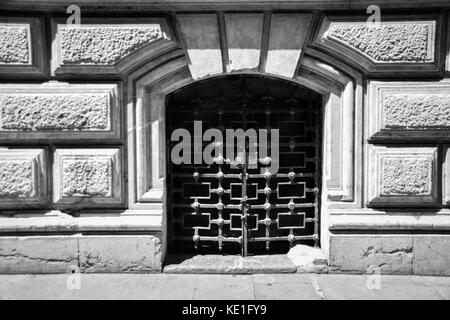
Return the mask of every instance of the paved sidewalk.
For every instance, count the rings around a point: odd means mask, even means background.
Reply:
[[[272,274],[250,275],[209,275],[173,274],[75,274],[74,276],[63,274],[57,275],[0,275],[0,299],[190,299],[268,299],[272,300],[281,299],[450,299],[450,277],[398,276],[381,276],[379,284],[376,278],[371,278],[367,275],[315,274]],[[78,278],[81,288],[76,290]]]

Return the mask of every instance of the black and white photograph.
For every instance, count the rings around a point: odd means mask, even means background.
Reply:
[[[306,309],[305,300],[450,300],[450,0],[0,0],[0,300],[146,300],[153,310],[165,310],[171,319],[280,319],[279,309]]]

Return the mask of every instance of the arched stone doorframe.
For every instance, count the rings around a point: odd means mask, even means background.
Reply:
[[[164,50],[151,50],[157,53],[140,66],[135,64],[134,71],[124,75],[127,118],[128,188],[129,209],[126,214],[152,217],[153,229],[162,231],[162,253],[166,253],[166,218],[165,183],[167,151],[165,143],[166,139],[165,120],[166,97],[173,92],[200,79],[194,79],[190,70],[185,51],[176,46],[170,47],[165,46]],[[361,74],[340,61],[324,53],[309,48],[301,57],[293,77],[289,78],[261,72],[244,70],[231,73],[268,76],[285,80],[307,88],[322,95],[324,120],[323,129],[323,154],[321,226],[321,247],[328,253],[328,209],[362,208],[361,190],[362,158],[362,112],[363,98],[362,85],[363,79]],[[200,78],[203,80],[228,74],[224,73]]]

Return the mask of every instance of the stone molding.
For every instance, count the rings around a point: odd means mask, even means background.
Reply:
[[[0,148],[0,209],[26,209],[41,208],[48,204],[47,176],[45,154],[45,149],[5,148]]]
[[[444,145],[443,150],[443,156],[442,174],[443,200],[443,205],[449,208],[450,204],[450,145]]]
[[[450,213],[448,209],[442,209],[437,211],[434,209],[416,209],[378,210],[365,208],[367,209],[359,209],[342,211],[330,210],[329,229],[333,232],[372,231],[397,231],[401,230],[445,232],[450,230]]]
[[[51,234],[56,232],[67,233],[102,232],[133,231],[153,233],[157,233],[161,232],[162,222],[162,216],[158,210],[135,211],[131,210],[120,211],[112,210],[108,210],[108,217],[106,220],[104,212],[88,211],[80,213],[80,216],[75,217],[55,210],[45,212],[45,215],[29,212],[16,213],[9,215],[0,215],[0,233],[31,234]]]
[[[450,52],[448,52],[446,53],[445,66],[445,73],[448,75],[450,72]],[[450,42],[450,24],[449,24],[446,29],[447,35],[445,39],[447,44],[447,46]],[[450,14],[448,14],[447,17],[447,22],[450,17]]]
[[[327,193],[328,207],[338,207],[361,206],[361,183],[355,178],[361,174],[361,162],[356,160],[363,154],[360,145],[362,137],[362,109],[357,107],[363,103],[363,81],[360,73],[323,53],[313,49],[306,49],[299,68],[298,79],[307,79],[316,84],[321,84],[324,104],[324,141],[323,160],[326,167],[322,176],[327,187],[322,190]]]
[[[188,11],[192,11],[196,12],[200,10],[212,11],[221,10],[247,10],[260,11],[264,9],[285,10],[339,10],[351,8],[355,10],[358,9],[365,11],[368,5],[367,2],[355,0],[344,0],[337,2],[326,0],[312,0],[308,1],[290,0],[240,0],[238,3],[234,1],[212,0],[195,0],[191,1],[179,0],[151,1],[133,0],[109,0],[106,12],[141,12],[145,10],[156,12],[160,12],[164,10]],[[396,0],[393,4],[392,0],[378,0],[377,3],[380,7],[404,9],[405,8],[415,8],[419,9],[430,8],[435,8],[440,9],[449,7],[448,0]],[[69,0],[51,0],[43,3],[37,8],[41,10],[63,10],[73,3]],[[3,0],[5,8],[20,10],[33,4],[35,0]],[[99,6],[104,5],[104,1],[96,0],[78,0],[78,4],[89,11],[98,10]]]
[[[117,148],[77,149],[67,149],[56,149],[54,153],[53,168],[53,201],[56,208],[80,209],[81,208],[104,207],[118,206],[123,205],[123,189],[122,156],[121,149]]]
[[[162,208],[165,197],[165,182],[166,144],[165,121],[166,95],[179,88],[193,82],[183,52],[179,49],[168,54],[152,61],[130,75],[127,82],[129,85],[128,90],[136,93],[136,97],[129,97],[128,104],[128,152],[129,193],[130,205],[132,209],[147,209],[159,203]]]
[[[391,147],[377,146],[369,145],[368,150],[367,206],[390,207],[396,207],[400,206],[411,207],[438,206],[437,153],[437,148],[433,147]]]
[[[439,82],[385,82],[371,81],[368,85],[368,119],[367,123],[368,127],[368,138],[375,140],[407,140],[419,138],[432,141],[441,140],[448,140],[450,137],[450,81],[443,80]]]
[[[114,84],[73,84],[48,82],[43,84],[0,84],[0,140],[13,141],[17,139],[30,140],[59,140],[120,138],[121,132],[119,87]]]

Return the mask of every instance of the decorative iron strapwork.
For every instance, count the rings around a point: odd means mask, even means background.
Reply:
[[[209,128],[216,128],[223,132],[227,129],[279,129],[279,170],[273,174],[268,169],[271,159],[269,150],[269,157],[261,158],[257,157],[257,167],[248,167],[252,156],[247,139],[243,155],[245,160],[238,166],[231,166],[226,154],[219,154],[211,165],[201,164],[169,164],[168,177],[170,223],[173,250],[179,252],[196,252],[213,253],[218,252],[235,253],[240,251],[243,255],[268,251],[273,252],[285,252],[295,243],[304,243],[317,246],[319,238],[320,138],[320,113],[319,100],[309,96],[304,99],[291,92],[288,96],[270,95],[268,90],[262,95],[253,94],[242,79],[238,91],[220,89],[215,98],[201,98],[196,96],[188,101],[168,102],[168,135],[177,128],[187,128],[196,139],[193,127],[194,121],[202,121],[204,131]],[[178,143],[169,141],[169,151]],[[211,142],[202,142],[204,147]]]

